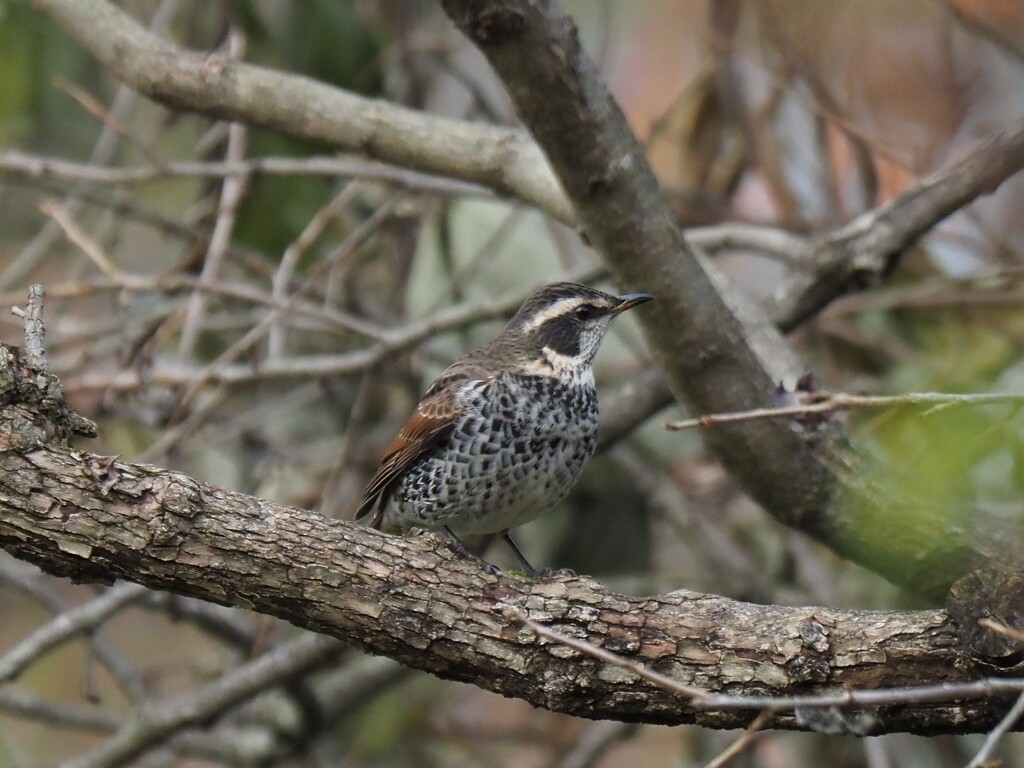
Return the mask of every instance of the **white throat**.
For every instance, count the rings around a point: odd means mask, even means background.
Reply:
[[[592,365],[582,365],[579,358],[560,353],[548,346],[542,348],[543,359],[532,362],[526,368],[526,372],[532,375],[540,375],[572,380],[576,384],[594,387],[595,383]]]

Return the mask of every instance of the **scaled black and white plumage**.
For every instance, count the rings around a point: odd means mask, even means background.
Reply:
[[[616,297],[577,283],[552,283],[532,293],[496,339],[453,363],[431,386],[400,433],[388,447],[356,513],[356,519],[369,519],[371,526],[395,533],[414,528],[441,530],[453,536],[501,532],[528,570],[532,570],[508,537],[507,530],[536,518],[567,496],[597,444],[598,404],[591,365],[611,320],[619,313],[653,298],[646,292]]]

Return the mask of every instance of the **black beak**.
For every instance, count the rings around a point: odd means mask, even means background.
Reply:
[[[654,298],[651,294],[644,292],[625,294],[618,297],[620,303],[610,311],[614,314],[618,314],[651,300]]]

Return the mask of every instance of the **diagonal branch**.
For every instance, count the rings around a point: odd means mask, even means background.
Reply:
[[[858,611],[760,606],[683,591],[641,598],[613,593],[589,578],[561,576],[535,581],[511,574],[491,576],[471,561],[455,556],[437,537],[398,538],[196,482],[184,475],[54,447],[21,452],[12,444],[0,456],[0,547],[51,572],[89,582],[126,578],[146,586],[266,613],[443,677],[464,681],[544,707],[585,717],[735,727],[748,723],[750,712],[700,708],[640,676],[604,665],[527,631],[505,611],[512,604],[536,621],[662,672],[687,685],[714,692],[729,690],[778,695],[942,681],[952,683],[970,680],[972,665],[954,645],[954,629],[941,611],[871,613]],[[874,712],[877,733],[895,730],[986,730],[1004,713],[998,700],[881,708]],[[777,727],[800,728],[793,714],[779,714]]]
[[[582,48],[574,25],[553,0],[509,0],[498,5],[486,0],[441,0],[441,4],[460,29],[477,45],[505,83],[520,118],[544,150],[576,210],[581,226],[617,280],[627,288],[651,290],[658,299],[638,316],[671,390],[695,415],[744,411],[772,406],[777,385],[797,381],[804,371],[773,322],[688,245],[663,197],[645,155],[595,67]],[[911,589],[938,595],[983,556],[975,542],[954,533],[923,558],[919,541],[877,543],[865,518],[869,511],[879,515],[878,500],[844,477],[851,444],[837,423],[817,424],[815,429],[795,429],[791,421],[771,420],[725,422],[702,436],[749,493],[780,521],[818,538],[835,551]],[[851,275],[883,274],[906,245],[953,210],[997,186],[1024,163],[1024,132],[1020,124],[946,170],[927,178],[890,205],[867,213],[822,239],[805,289],[794,289],[795,306],[782,299],[776,308],[776,321],[788,328],[806,316],[804,302],[815,309],[849,289]]]
[[[687,244],[641,147],[595,66],[583,49],[571,19],[551,0],[511,0],[497,4],[484,0],[441,0],[441,5],[459,28],[477,45],[505,84],[520,118],[543,149],[576,210],[580,224],[618,282],[628,289],[652,291],[657,299],[638,316],[652,350],[674,394],[697,414],[737,411],[769,405],[779,381],[796,380],[803,372],[797,357],[766,316]],[[835,480],[824,453],[839,428],[798,434],[785,423],[765,421],[724,426],[704,436],[717,455],[759,502],[785,523],[807,529],[807,521],[829,521],[822,513],[831,503]],[[812,533],[833,545],[836,532],[820,524]]]
[[[950,611],[870,612],[755,605],[684,591],[642,598],[614,593],[590,579],[565,573],[539,579],[489,572],[478,561],[454,554],[443,537],[400,538],[207,485],[181,474],[69,449],[59,444],[74,419],[47,372],[30,367],[10,348],[0,346],[0,379],[24,384],[0,389],[0,548],[49,572],[76,580],[108,583],[121,578],[152,588],[262,612],[409,665],[557,711],[598,719],[734,727],[748,723],[751,710],[773,709],[778,728],[809,729],[835,709],[864,732],[988,729],[1004,716],[1006,693],[1021,688],[976,678],[1015,650],[1004,642],[994,645],[977,628],[979,615],[1002,617],[1005,593],[1016,594],[1017,581],[992,572],[964,582],[950,597]],[[266,657],[187,700],[166,702],[139,716],[82,765],[112,765],[172,733],[181,724],[192,723],[337,652],[335,644],[315,639],[299,641],[288,665]],[[85,626],[139,593],[123,586],[81,611],[73,626]],[[32,658],[55,640],[27,642]],[[59,402],[43,402],[33,386],[57,394]],[[33,290],[41,323],[42,292]],[[26,333],[41,333],[30,318]]]
[[[186,51],[144,28],[123,11],[106,0],[35,0],[35,5],[52,16],[116,76],[137,91],[169,107],[259,126],[422,172],[435,173],[483,185],[541,208],[554,218],[570,223],[574,219],[572,209],[538,148],[525,132],[432,116],[377,99],[362,97],[311,79],[238,62],[219,55]]]
[[[562,574],[536,581],[512,574],[491,575],[473,561],[454,555],[438,537],[400,538],[207,485],[183,475],[54,446],[55,428],[32,406],[8,396],[0,417],[0,547],[48,571],[82,581],[107,582],[123,578],[153,588],[263,612],[443,677],[464,681],[550,709],[592,718],[731,727],[746,725],[753,713],[743,706],[714,706],[722,692],[754,694],[760,711],[765,697],[800,697],[817,692],[823,705],[848,704],[872,732],[987,730],[1004,715],[1006,691],[990,684],[971,683],[983,668],[958,641],[958,626],[943,611],[871,612],[755,605],[683,591],[643,598],[617,594],[588,578]],[[160,708],[160,720],[139,719],[108,747],[130,752],[164,734],[194,711]],[[849,692],[906,686],[926,682],[934,689],[929,696],[889,694],[865,710]],[[786,703],[772,723],[790,729],[814,727],[815,719]],[[536,632],[542,626],[615,656],[613,664]],[[237,689],[227,685],[209,692],[215,704]],[[657,681],[667,676],[679,684],[669,691]],[[331,653],[329,646],[316,645],[312,654]],[[708,693],[682,696],[676,690]]]
[[[778,289],[772,307],[773,319],[786,330],[794,328],[852,287],[877,281],[889,273],[904,249],[948,216],[981,196],[992,192],[1024,166],[1024,123],[1023,119],[984,142],[960,159],[924,178],[886,205],[863,213],[844,225],[824,235],[814,244],[807,264]]]
[[[342,646],[326,637],[307,635],[282,645],[254,661],[195,692],[166,701],[146,703],[136,713],[132,720],[96,749],[66,764],[64,768],[113,768],[124,765],[144,751],[167,740],[184,727],[200,725],[224,711],[240,704],[257,694],[297,678],[337,657]]]

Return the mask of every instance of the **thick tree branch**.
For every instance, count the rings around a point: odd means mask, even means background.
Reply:
[[[85,581],[131,580],[154,588],[261,611],[448,678],[462,680],[551,709],[588,717],[732,727],[746,724],[755,713],[741,708],[715,708],[713,696],[682,697],[633,670],[640,664],[693,689],[777,695],[970,680],[976,663],[957,644],[956,626],[940,611],[878,613],[758,606],[683,591],[643,599],[619,595],[586,578],[564,576],[536,581],[509,574],[494,576],[451,552],[438,537],[400,538],[205,485],[183,475],[53,446],[62,429],[15,390],[8,390],[0,416],[0,546],[50,572]],[[999,699],[959,701],[954,698],[874,706],[868,716],[872,732],[986,729],[1000,720],[1003,708]],[[560,642],[537,636],[539,625],[612,653],[635,667],[603,663]],[[153,730],[145,719],[125,730],[118,748],[135,749]],[[31,382],[44,373],[21,367],[14,352],[6,353],[8,380]],[[782,728],[812,727],[815,720],[782,711],[775,722]],[[957,615],[972,623],[962,604]],[[181,718],[172,706],[169,723]],[[979,593],[973,586],[961,598]]]
[[[64,448],[58,443],[80,420],[67,407],[51,375],[22,362],[17,350],[0,346],[0,379],[19,384],[0,390],[0,547],[52,573],[83,581],[109,582],[121,578],[157,589],[263,612],[443,677],[461,680],[550,709],[592,718],[734,727],[748,723],[769,697],[789,697],[771,706],[779,728],[814,728],[820,719],[805,710],[843,706],[842,718],[865,732],[987,730],[1004,716],[1006,688],[972,682],[988,664],[1012,669],[1018,648],[1001,634],[994,644],[976,622],[980,612],[1007,627],[1015,624],[1017,583],[989,573],[966,581],[950,598],[950,611],[868,612],[753,605],[684,591],[643,598],[617,594],[588,578],[565,574],[539,580],[485,571],[478,562],[453,553],[441,537],[400,538],[200,483],[184,475]],[[187,702],[165,702],[127,726],[87,764],[106,765],[170,735],[178,725],[234,703],[238,694],[272,684],[294,671],[267,657]],[[74,625],[83,627],[139,593],[126,587],[82,609]],[[42,291],[35,291],[39,304],[29,315],[25,333],[42,345]],[[308,662],[315,665],[336,651],[331,644],[308,642]],[[927,691],[892,691],[872,699],[872,690],[927,683]],[[298,672],[307,664],[305,652],[289,656]],[[760,696],[751,705],[722,693]],[[32,393],[39,388],[61,397],[56,403]],[[25,641],[33,656],[44,639]],[[826,694],[801,708],[810,693]],[[7,677],[15,677],[24,665],[13,664]]]
[[[520,117],[545,152],[577,212],[582,227],[620,284],[630,289],[654,291],[657,300],[638,314],[652,349],[674,393],[697,414],[745,410],[769,405],[778,382],[797,379],[803,372],[791,350],[769,321],[704,259],[688,245],[660,189],[644,153],[594,65],[583,50],[571,20],[549,0],[494,3],[483,0],[442,0],[441,4],[458,27],[481,49],[506,85]],[[709,444],[758,501],[784,522],[804,528],[832,544],[837,535],[823,524],[835,481],[820,448],[830,430],[797,432],[787,422],[727,426],[705,436]]]
[[[637,314],[674,394],[696,415],[772,407],[778,383],[793,384],[803,371],[772,322],[688,246],[663,198],[642,150],[594,66],[581,47],[574,24],[551,0],[492,3],[485,0],[440,0],[447,13],[488,58],[508,89],[519,115],[544,150],[575,207],[581,225],[621,285],[653,291],[658,300]],[[919,592],[939,595],[961,574],[984,560],[975,543],[952,531],[923,557],[915,537],[881,537],[865,518],[878,513],[879,500],[846,477],[850,446],[837,423],[820,423],[810,430],[790,420],[780,420],[765,430],[745,421],[722,426],[704,435],[711,448],[754,497],[779,521],[811,534],[841,554]],[[817,250],[802,249],[793,256],[810,264],[810,276],[776,306],[776,320],[787,328],[850,287],[851,275],[884,274],[902,248],[957,207],[994,188],[1024,162],[1024,131],[1019,126],[948,169],[926,179],[890,205],[864,215],[822,239]]]
[[[50,572],[85,581],[133,580],[147,586],[267,613],[447,678],[461,680],[550,709],[586,717],[730,727],[744,726],[757,712],[702,707],[635,675],[539,637],[506,612],[511,604],[535,621],[711,693],[729,691],[779,696],[927,683],[958,683],[978,676],[974,662],[957,646],[955,628],[942,611],[876,612],[759,606],[683,591],[641,599],[613,593],[588,578],[563,576],[534,581],[511,574],[492,576],[454,553],[437,537],[398,538],[199,483],[183,475],[56,447],[34,447],[7,440],[0,458],[0,545]],[[986,731],[1006,711],[1001,700],[950,702],[879,707],[872,711],[872,731]],[[778,714],[776,727],[803,728],[791,712]],[[19,419],[19,408],[7,405],[0,420]]]
[[[522,131],[436,117],[378,100],[361,97],[307,78],[234,61],[219,55],[186,51],[148,31],[120,9],[105,0],[33,0],[36,6],[47,12],[121,80],[144,95],[170,107],[264,127],[418,171],[436,173],[485,186],[528,203],[565,222],[574,220],[572,209],[534,142]]]
[[[850,289],[876,283],[890,272],[904,249],[948,216],[983,195],[994,191],[1003,182],[1024,167],[1024,122],[1023,118],[1006,130],[995,135],[963,157],[921,180],[885,206],[865,212],[846,224],[822,236],[813,244],[803,269],[798,269],[777,291],[771,310],[773,318],[784,329],[792,329]]]

